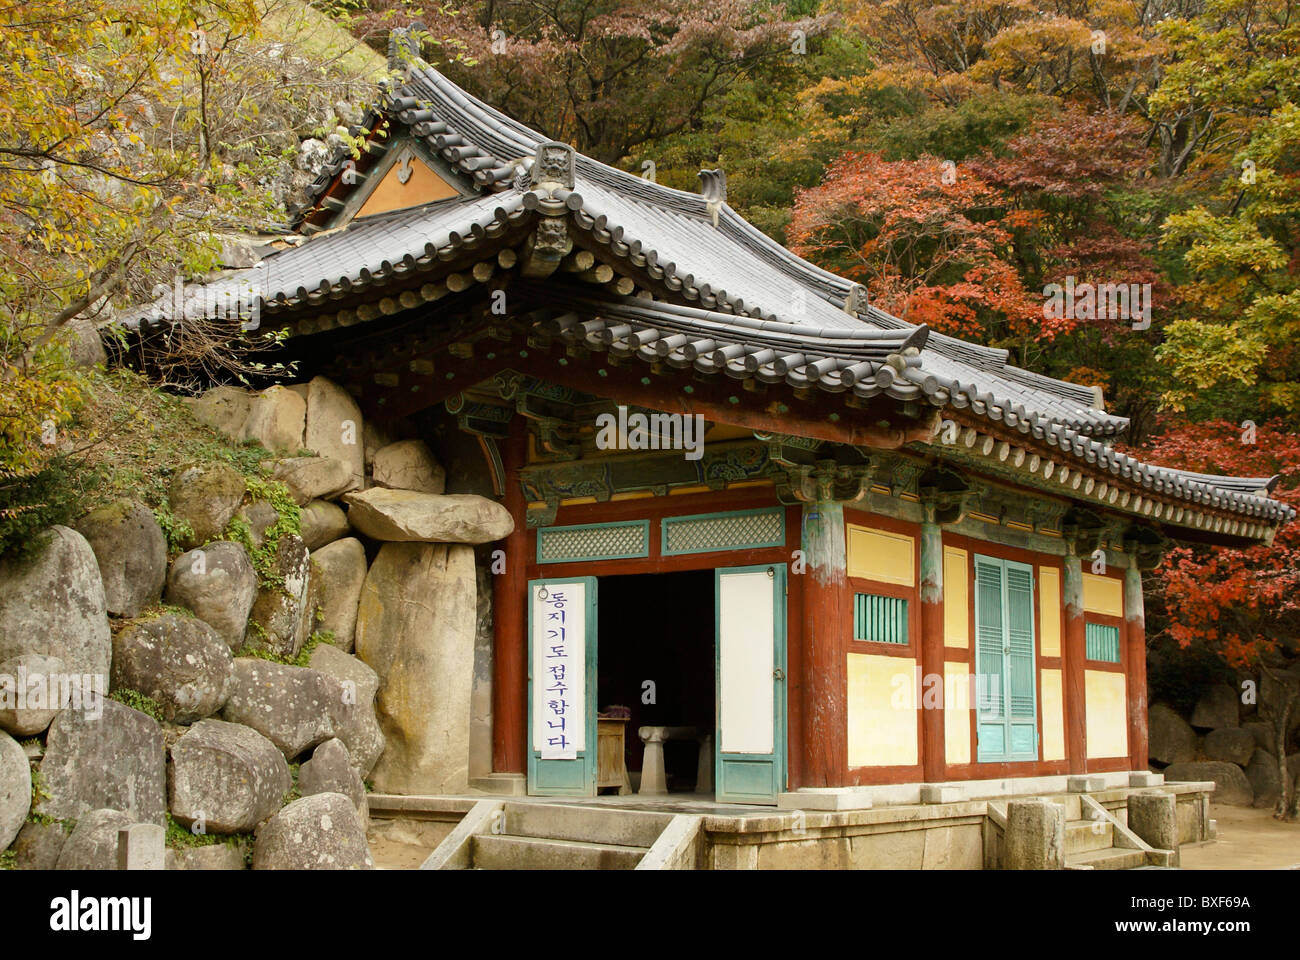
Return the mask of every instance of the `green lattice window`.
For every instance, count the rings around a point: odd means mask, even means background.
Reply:
[[[1086,658],[1090,660],[1116,663],[1120,663],[1120,635],[1118,626],[1091,623],[1085,623]]]
[[[784,510],[779,507],[759,510],[669,517],[662,521],[662,554],[666,556],[694,553],[779,546],[785,542]]]
[[[649,520],[630,521],[572,526],[539,528],[537,538],[537,558],[539,563],[552,563],[588,560],[637,558],[649,556]]]
[[[905,645],[908,641],[908,603],[906,599],[857,592],[854,604],[854,640]]]

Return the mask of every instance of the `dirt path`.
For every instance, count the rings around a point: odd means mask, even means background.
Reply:
[[[1218,821],[1218,841],[1198,846],[1183,846],[1181,853],[1181,868],[1192,870],[1240,869],[1300,869],[1300,823],[1283,823],[1272,819],[1271,809],[1257,809],[1211,804],[1211,818]]]

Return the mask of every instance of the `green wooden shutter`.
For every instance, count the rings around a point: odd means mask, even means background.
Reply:
[[[905,645],[909,642],[908,631],[908,608],[906,599],[871,594],[857,593],[855,597],[854,614],[854,640]]]
[[[1003,570],[1000,562],[981,557],[975,557],[975,600],[977,692],[977,730],[979,759],[1004,755],[1006,748],[1006,729],[1004,695],[1006,690],[1003,618]]]
[[[977,761],[1035,760],[1038,752],[1036,713],[1036,672],[1034,650],[1034,587],[1031,567],[1024,564],[976,555],[975,560],[976,583]]]
[[[1119,629],[1115,626],[1092,623],[1086,623],[1085,627],[1086,645],[1086,658],[1090,660],[1119,663],[1120,657]]]
[[[1008,718],[1009,725],[1008,756],[1016,758],[1037,758],[1036,696],[1034,642],[1033,583],[1032,567],[1007,561],[1005,565],[1007,638]]]

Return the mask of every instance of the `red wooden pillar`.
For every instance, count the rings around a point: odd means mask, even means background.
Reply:
[[[1083,603],[1083,583],[1080,557],[1072,553],[1064,558],[1063,594],[1065,607],[1063,649],[1065,682],[1066,746],[1068,769],[1071,774],[1087,773],[1086,736],[1086,699],[1084,670],[1086,648]]]
[[[920,658],[923,681],[922,690],[929,691],[937,676],[938,690],[944,690],[943,551],[941,527],[936,523],[927,520],[921,527],[920,558],[921,582],[920,586],[921,616]],[[922,747],[921,754],[924,779],[930,783],[944,780],[946,746],[943,701],[933,702],[931,697],[924,695],[917,706],[922,712]]]
[[[1126,623],[1126,657],[1129,753],[1131,770],[1144,771],[1149,770],[1145,627],[1144,616],[1144,601],[1140,571],[1137,565],[1136,553],[1130,553],[1124,580],[1124,612]]]
[[[826,787],[843,786],[847,776],[847,616],[846,547],[843,507],[839,503],[820,502],[803,504],[801,541],[804,554],[802,629],[804,699],[802,706],[804,761],[800,786]]]
[[[503,503],[515,521],[514,531],[503,541],[505,557],[504,572],[496,575],[493,586],[494,632],[493,679],[493,769],[496,773],[526,773],[526,708],[527,704],[526,591],[527,538],[526,509],[519,473],[526,462],[528,433],[526,424],[520,417],[514,417],[502,451],[504,488]]]

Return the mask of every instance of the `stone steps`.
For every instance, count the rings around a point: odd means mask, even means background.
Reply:
[[[1067,857],[1072,854],[1113,847],[1113,826],[1110,822],[1081,820],[1072,822],[1066,824],[1065,851]]]
[[[567,804],[508,803],[503,806],[501,832],[507,835],[649,848],[673,819],[670,813],[590,807]]]
[[[468,856],[460,861],[461,867],[495,870],[526,869],[572,869],[577,870],[634,869],[675,818],[671,813],[589,806],[579,804],[508,801],[485,817],[466,839]]]
[[[630,870],[635,868],[647,851],[647,847],[547,838],[485,834],[473,838],[472,863],[476,869],[503,870]]]
[[[1115,847],[1099,848],[1066,855],[1065,869],[1121,870],[1138,868],[1146,865],[1146,855],[1142,850]]]

